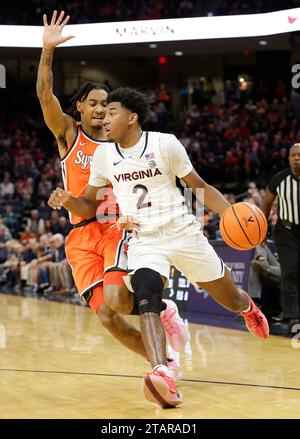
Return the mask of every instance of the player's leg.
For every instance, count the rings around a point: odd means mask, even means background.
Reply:
[[[166,338],[160,315],[163,305],[162,296],[165,280],[169,275],[170,267],[167,254],[163,252],[159,254],[160,247],[155,245],[150,238],[149,245],[139,242],[132,246],[130,241],[128,253],[129,283],[137,298],[141,322],[141,331],[143,340],[149,361],[153,368],[152,372],[145,374],[143,385],[144,393],[147,399],[163,407],[174,407],[178,405],[182,402],[181,396],[177,391],[175,382],[172,378],[167,364],[166,351]]]
[[[127,275],[127,258],[126,254],[127,242],[126,232],[118,232],[114,229],[107,229],[105,233],[105,239],[103,242],[103,251],[105,271],[104,278],[104,300],[106,305],[110,308],[122,314],[128,314],[139,315],[139,305],[136,295],[129,291],[124,283],[124,276]],[[186,344],[187,336],[183,320],[180,318],[176,304],[170,300],[162,300],[161,311],[160,317],[172,348],[176,351],[180,351]]]
[[[199,231],[199,227],[196,223],[185,227],[184,241],[177,240],[173,260],[174,265],[185,274],[190,281],[207,291],[213,298],[218,303],[225,308],[233,312],[241,312],[246,321],[247,326],[250,332],[255,335],[262,338],[266,338],[269,333],[268,323],[265,317],[255,305],[247,293],[242,290],[237,288],[231,276],[231,274],[201,231]]]
[[[84,230],[78,229],[73,230],[67,239],[66,246],[66,254],[71,267],[74,280],[79,293],[97,315],[103,325],[123,344],[130,349],[146,358],[146,354],[142,341],[140,331],[133,326],[128,324],[126,320],[108,307],[103,305],[104,301],[103,290],[104,266],[104,260],[95,251],[91,246],[94,242],[92,238],[99,239],[98,232],[98,224],[91,223]]]
[[[118,313],[112,310],[103,303],[98,309],[97,314],[103,326],[121,343],[126,347],[136,353],[140,355],[148,361],[147,355],[140,332],[137,328],[126,321],[125,318]]]
[[[153,367],[157,365],[163,364],[167,366],[166,349],[166,338],[162,323],[160,318],[160,314],[162,309],[162,297],[164,281],[162,279],[159,273],[147,268],[143,268],[136,271],[131,278],[131,284],[138,301],[141,324],[141,333],[151,366]]]
[[[123,254],[119,245],[119,240],[113,240],[115,236],[109,236],[105,234],[106,239],[103,240],[103,234],[97,223],[92,223],[83,229],[77,229],[73,230],[67,239],[66,246],[66,252],[68,260],[72,269],[72,273],[78,290],[81,296],[89,305],[97,315],[104,326],[125,346],[145,358],[147,358],[140,331],[128,322],[115,311],[118,310],[127,314],[138,314],[138,309],[134,308],[133,293],[128,291],[124,284],[123,275],[128,273],[120,271],[121,267],[120,262],[118,267],[115,260],[116,250],[120,250],[119,254]],[[104,274],[104,258],[99,255],[100,250],[105,254],[107,267],[115,266],[115,270],[109,271]],[[108,304],[103,298],[103,279],[108,292]],[[109,304],[114,306],[116,310],[110,309]],[[95,242],[98,243],[97,248],[93,247]],[[174,362],[171,363],[175,371]],[[117,245],[113,244],[116,241]]]
[[[166,355],[166,338],[160,315],[162,307],[162,296],[165,279],[157,272],[148,268],[140,268],[134,272],[131,278],[131,284],[135,294],[138,298],[141,323],[141,331],[142,337],[149,361],[153,369],[151,373],[147,373],[144,377],[143,387],[146,398],[164,408],[177,406],[182,402],[181,395],[177,392],[176,385],[170,374],[168,367]]]
[[[229,271],[225,267],[224,277],[218,279],[210,282],[197,282],[197,285],[207,291],[214,299],[217,302],[224,307],[233,312],[240,312],[244,318],[248,329],[254,336],[261,338],[267,338],[269,334],[269,328],[267,320],[265,316],[255,304],[246,292],[238,288],[233,281]]]
[[[124,285],[123,272],[117,271],[113,271],[104,274],[104,301],[106,306],[101,307],[97,312],[104,326],[117,337],[123,336],[124,329],[124,325],[121,321],[119,313],[124,314],[139,315],[138,301],[135,294],[129,291],[127,287]],[[169,340],[174,350],[180,351],[186,342],[186,333],[182,334],[181,326],[184,324],[178,313],[176,305],[171,301],[166,301],[169,305],[161,312],[160,316],[165,332],[167,327],[170,334]],[[136,328],[126,322],[128,326],[126,333],[131,335],[127,343],[136,348],[128,347],[147,358],[146,351],[142,342],[141,332],[136,330]],[[171,358],[167,358],[167,364],[170,374],[175,380],[180,379],[181,374],[180,369],[175,360]],[[120,340],[124,345],[124,342]]]
[[[118,313],[128,315],[139,315],[139,309],[136,295],[129,291],[125,285],[123,280],[124,272],[114,271],[104,274],[104,298],[105,304]],[[160,314],[160,318],[170,344],[175,351],[180,352],[186,344],[187,338],[186,328],[182,319],[179,314],[176,303],[171,300],[162,299],[162,310]]]
[[[122,277],[127,275],[127,257],[126,252],[128,244],[127,243],[127,231],[120,232],[113,228],[102,226],[103,234],[103,238],[98,245],[98,254],[102,255],[104,262],[104,295],[105,303],[112,309],[125,315],[133,314],[137,315],[138,311],[134,305],[134,298],[132,292],[129,292]]]
[[[101,283],[86,293],[84,295],[85,299],[90,307],[98,316],[103,326],[125,346],[129,349],[147,359],[147,355],[145,350],[140,331],[135,327],[127,322],[124,317],[111,309],[104,303],[103,284]]]
[[[121,271],[109,271],[104,274],[104,298],[105,304],[114,310],[122,314],[128,315],[132,314],[135,315],[139,315],[138,310],[135,306],[134,296],[132,292],[130,292],[124,283],[123,276],[127,276],[127,272]]]
[[[197,282],[198,286],[206,291],[212,296],[215,301],[225,308],[232,312],[236,313],[241,312],[249,308],[249,300],[246,294],[243,290],[237,288],[228,269],[224,265],[224,272],[223,277],[212,281],[206,282]]]

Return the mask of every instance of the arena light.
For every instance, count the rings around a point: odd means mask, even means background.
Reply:
[[[259,14],[224,16],[200,17],[159,20],[146,20],[122,22],[99,23],[68,25],[64,30],[64,35],[75,35],[76,37],[61,45],[65,47],[100,45],[140,43],[151,43],[169,41],[176,41],[210,39],[219,39],[245,37],[254,37],[272,35],[300,31],[300,7],[288,10]],[[20,26],[0,25],[0,47],[42,47],[43,26]]]
[[[167,58],[164,56],[160,56],[158,59],[158,63],[161,65],[163,65],[167,64]]]

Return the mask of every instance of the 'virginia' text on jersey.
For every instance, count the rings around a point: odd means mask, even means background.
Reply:
[[[142,179],[154,177],[157,175],[162,175],[161,171],[157,168],[154,169],[148,169],[147,171],[143,170],[137,171],[130,173],[119,174],[118,176],[114,175],[114,178],[119,182],[120,180],[125,181],[129,181]]]

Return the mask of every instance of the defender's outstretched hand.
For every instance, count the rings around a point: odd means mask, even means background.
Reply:
[[[60,210],[64,203],[72,196],[72,192],[67,192],[61,188],[57,187],[51,194],[48,201],[48,205],[52,208],[56,210]]]
[[[118,220],[113,226],[115,226],[117,230],[121,231],[125,230],[132,231],[134,237],[138,238],[138,234],[139,230],[138,223],[135,221],[129,216],[121,216]]]
[[[55,10],[52,16],[50,24],[48,24],[47,16],[45,13],[43,16],[44,29],[43,42],[43,48],[53,49],[60,44],[61,44],[74,37],[70,35],[68,36],[62,36],[62,31],[64,27],[68,22],[70,18],[70,15],[65,16],[65,12],[63,10],[60,14],[57,19],[57,11]]]

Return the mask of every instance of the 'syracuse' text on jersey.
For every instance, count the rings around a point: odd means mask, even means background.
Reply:
[[[274,176],[269,182],[268,187],[271,193],[278,196],[278,216],[280,220],[287,221],[293,224],[298,225],[300,224],[300,180],[294,177],[291,173],[291,169],[288,168],[282,171],[281,171]]]
[[[84,132],[78,123],[77,128],[76,136],[73,143],[69,148],[65,156],[61,160],[62,174],[65,191],[72,191],[72,196],[76,198],[83,196],[90,177],[90,167],[93,157],[95,151],[100,145],[105,144],[105,141],[98,141],[90,137]],[[86,219],[69,212],[70,218],[70,222],[73,224],[77,224]]]
[[[91,167],[90,185],[98,187],[105,186],[111,181],[122,215],[129,215],[139,223],[140,232],[154,231],[159,227],[167,224],[175,219],[186,215],[187,209],[184,203],[184,199],[176,185],[176,177],[181,178],[190,173],[193,167],[183,146],[174,135],[156,132],[143,132],[139,141],[135,146],[128,148],[121,148],[118,144],[108,143],[102,145],[96,149]]]

